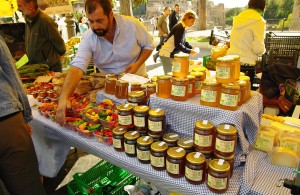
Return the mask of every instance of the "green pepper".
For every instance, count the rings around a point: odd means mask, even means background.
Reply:
[[[100,119],[105,120],[108,115],[109,114],[105,114],[107,113],[105,112],[100,111],[99,113],[98,111],[98,115]]]
[[[100,128],[101,125],[99,124],[94,124],[96,125],[89,126],[88,129],[89,131],[93,131]]]

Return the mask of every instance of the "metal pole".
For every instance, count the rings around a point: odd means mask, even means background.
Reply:
[[[286,18],[283,18],[282,31],[283,33],[284,28],[284,24],[286,20]]]

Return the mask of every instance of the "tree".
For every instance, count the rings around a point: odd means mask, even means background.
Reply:
[[[268,1],[266,4],[266,10],[264,14],[264,17],[267,19],[273,19],[277,18],[277,14],[279,9],[279,6],[276,0],[270,0],[272,1]]]
[[[141,3],[145,3],[148,1],[146,0],[120,0],[120,14],[129,16],[133,16],[132,6],[133,4],[133,8],[136,9]]]
[[[199,21],[199,25],[198,26],[199,30],[206,30],[206,0],[200,0],[198,1],[199,11],[199,17],[198,15],[199,20],[197,21]]]
[[[290,29],[293,30],[300,30],[300,0],[295,0],[293,8],[293,12],[291,13],[293,13],[291,18],[291,22]]]

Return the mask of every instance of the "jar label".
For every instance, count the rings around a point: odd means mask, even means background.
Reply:
[[[189,140],[182,142],[185,144],[193,143],[193,140],[189,139]]]
[[[202,81],[196,81],[195,84],[195,89],[197,90],[201,90],[202,85]]]
[[[201,97],[200,97],[202,101],[209,102],[216,102],[217,92],[218,91],[214,91],[202,89],[201,92]]]
[[[178,136],[178,134],[174,134],[172,135],[168,136],[171,138],[179,137]]]
[[[134,125],[137,127],[145,127],[145,117],[140,117],[134,116]]]
[[[181,63],[179,62],[174,62],[173,60],[172,65],[172,72],[176,72],[177,73],[181,72]]]
[[[207,185],[214,189],[218,190],[222,190],[226,189],[227,185],[227,178],[218,178],[214,177],[209,174],[208,173],[207,184]]]
[[[138,149],[137,150],[137,157],[138,159],[146,161],[146,160],[150,160],[150,151],[149,150],[147,151],[142,151]]]
[[[170,162],[167,160],[166,161],[166,170],[170,173],[175,174],[179,174],[179,164],[175,164]]]
[[[132,145],[124,143],[124,149],[126,153],[131,154],[135,154],[135,145]]]
[[[231,71],[230,67],[222,67],[216,66],[216,78],[227,79],[231,78],[230,77],[230,69]]]
[[[200,135],[196,133],[194,135],[194,143],[199,146],[204,147],[208,147],[212,146],[212,135]]]
[[[266,136],[265,136],[261,134],[262,135],[258,135],[255,143],[255,148],[258,149],[268,152],[266,151],[270,151],[273,147],[274,143],[274,137]],[[283,147],[284,147],[281,142],[280,141],[280,146]]]
[[[124,116],[118,115],[118,121],[120,125],[131,125],[132,123],[132,116],[130,115]]]
[[[238,103],[238,95],[234,95],[223,93],[221,93],[220,104],[225,106],[236,107]]]
[[[193,91],[193,84],[188,84],[188,92],[190,95]]]
[[[148,126],[149,130],[157,132],[159,132],[163,130],[162,127],[162,121],[154,121],[148,120]]]
[[[172,85],[171,94],[171,95],[175,96],[184,97],[186,94],[186,86],[180,86]]]
[[[150,155],[151,165],[153,165],[155,167],[164,167],[165,165],[165,158],[163,157],[156,157],[152,155]]]
[[[296,153],[298,153],[298,146],[297,142],[293,141],[285,140],[281,140],[280,143],[280,147],[283,147],[291,150],[295,152]]]
[[[200,181],[202,180],[203,170],[193,170],[186,166],[185,169],[185,174],[186,178],[187,178],[193,181]]]
[[[121,141],[122,140],[118,139],[113,138],[113,147],[116,148],[122,148],[121,143]]]
[[[235,143],[235,141],[225,141],[218,138],[216,138],[216,143],[214,144],[216,144],[215,148],[219,151],[222,152],[229,153],[234,151]]]
[[[162,141],[157,145],[162,146],[167,143],[163,141]]]

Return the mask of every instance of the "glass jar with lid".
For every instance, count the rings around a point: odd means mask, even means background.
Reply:
[[[207,69],[203,66],[197,66],[192,68],[192,72],[203,72],[206,76],[206,71]]]
[[[188,80],[189,79],[185,78],[174,77],[172,83],[171,94],[171,98],[176,101],[186,101],[188,98]]]
[[[136,91],[140,91],[141,89],[141,83],[137,82],[131,82],[130,85],[130,92]]]
[[[143,91],[133,91],[129,93],[128,96],[127,100],[129,104],[133,105],[133,107],[140,105],[146,105],[146,101],[145,92]]]
[[[215,107],[217,107],[219,103],[220,99],[220,95],[221,85],[214,80],[207,80],[205,81],[204,81],[201,88],[201,92],[200,101],[201,105]]]
[[[171,177],[178,178],[183,177],[185,174],[185,164],[186,160],[185,159],[186,153],[184,149],[180,147],[172,147],[167,150],[166,167],[167,172]]]
[[[233,173],[234,163],[234,155],[228,156],[224,156],[216,154],[214,154],[214,159],[222,159],[229,163],[230,167],[230,177],[231,177]]]
[[[154,108],[149,111],[148,124],[148,129],[149,133],[153,135],[157,135],[162,137],[164,133],[165,127],[165,114],[164,110],[158,108]]]
[[[184,150],[185,148],[186,154],[187,154],[194,151],[194,147],[193,140],[189,138],[181,138],[183,139],[179,139],[177,142],[177,146],[182,147]]]
[[[234,155],[236,147],[237,141],[237,130],[233,125],[227,124],[220,124],[222,125],[218,125],[216,129],[216,139],[215,144],[214,153],[222,156],[227,157]]]
[[[194,97],[195,95],[195,76],[193,75],[189,75],[187,76],[188,80],[188,98]]]
[[[189,54],[181,53],[177,54],[175,54],[172,63],[172,70],[173,76],[178,77],[186,77],[188,75],[189,69]]]
[[[134,127],[133,120],[133,106],[130,104],[122,104],[118,106],[117,105],[118,115],[118,122],[120,126],[125,128],[129,129]]]
[[[146,99],[148,99],[149,98],[151,94],[155,94],[156,92],[156,84],[154,83],[150,83],[146,84]]]
[[[250,100],[251,94],[251,86],[250,77],[248,76],[241,76],[240,75],[239,80],[245,81],[246,83],[247,94],[246,96],[246,100],[247,102],[249,98]]]
[[[108,94],[115,95],[116,93],[116,85],[117,79],[116,79],[114,74],[107,74],[105,79],[105,83],[104,92]]]
[[[195,94],[200,94],[201,92],[202,84],[204,81],[206,77],[206,74],[203,72],[191,72],[190,74],[195,76]]]
[[[239,78],[240,74],[240,65],[241,67],[240,56],[238,55],[227,55],[223,57],[227,57],[233,59],[233,61],[235,64],[235,78]]]
[[[124,134],[124,150],[127,156],[128,155],[130,157],[136,157],[137,153],[136,155],[136,150],[137,140],[140,136],[140,135],[138,131],[129,131]]]
[[[201,184],[205,181],[206,169],[206,159],[204,155],[199,152],[192,152],[186,155],[186,156],[185,177],[189,183],[194,184]]]
[[[163,141],[165,141],[168,145],[169,147],[173,147],[177,146],[177,142],[179,139],[179,135],[175,133],[168,133],[163,136]]]
[[[151,134],[148,130],[148,135],[152,137],[154,142],[161,141],[162,141],[162,137],[164,136],[157,134]]]
[[[172,85],[171,78],[173,77],[166,75],[162,75],[164,76],[158,76],[158,79],[156,83],[157,83],[157,90],[156,92],[158,97],[163,98],[170,98],[171,96],[171,89]]]
[[[209,162],[207,178],[207,182],[206,182],[208,189],[215,193],[222,193],[226,192],[228,188],[230,171],[230,166],[225,160],[221,159],[214,159]]]
[[[153,142],[153,138],[150,136],[142,136],[137,139],[137,150],[136,148],[137,153],[137,157],[140,162],[144,164],[146,164],[150,163],[150,147]]]
[[[168,147],[168,145],[166,142],[162,141],[158,141],[151,144],[150,153],[150,157],[151,165],[154,169],[159,171],[167,169],[166,168],[166,159]]]
[[[204,152],[208,152],[213,150],[213,147],[215,130],[213,122],[206,120],[200,120],[196,121],[194,129],[194,145],[197,151]]]
[[[219,108],[233,111],[237,110],[238,106],[239,97],[240,93],[240,86],[236,84],[232,83],[228,83],[226,84],[222,84],[222,86],[220,98]]]
[[[225,83],[234,82],[238,80],[238,78],[236,78],[235,67],[234,59],[233,58],[225,57],[219,57],[218,59],[217,57],[216,70],[216,78],[217,82],[221,83]]]
[[[127,129],[123,127],[118,126],[120,127],[115,127],[112,132],[113,132],[113,146],[116,151],[123,152],[124,150],[124,135],[127,131]]]
[[[115,96],[119,99],[127,99],[128,93],[128,89],[129,83],[127,81],[121,80],[117,80],[116,85],[116,92]]]
[[[149,107],[145,105],[140,105],[142,106],[138,106],[134,107],[133,112],[134,110],[134,117],[133,115],[134,121],[135,130],[136,130],[143,136],[147,135],[148,129],[148,117]]]
[[[247,100],[246,101],[248,90],[247,92],[246,81],[242,80],[240,80],[239,79],[238,84],[240,87],[239,91],[239,95],[238,106],[240,106],[246,102]]]

